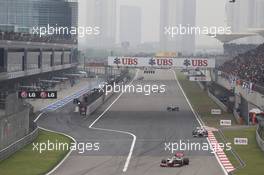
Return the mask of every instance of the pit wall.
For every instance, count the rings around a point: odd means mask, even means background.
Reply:
[[[103,95],[97,99],[91,104],[87,107],[86,115],[88,116],[90,115],[94,112],[103,104],[115,93],[112,92],[106,95],[105,94]],[[130,74],[133,78],[135,76],[135,72],[130,72]],[[127,80],[123,83],[128,83],[129,80]]]
[[[88,116],[92,114],[94,112],[104,103],[106,102],[104,101],[106,101],[115,93],[110,93],[106,95],[103,95],[100,97],[87,107],[87,110],[86,115]]]

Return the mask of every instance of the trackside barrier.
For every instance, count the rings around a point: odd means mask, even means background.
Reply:
[[[250,93],[248,93],[248,90],[242,88],[241,86],[237,85],[236,86],[236,93],[241,95],[243,97],[248,101],[255,105],[260,107],[264,107],[263,105],[264,101],[264,94],[263,94],[259,92],[254,91],[254,90]],[[225,88],[229,90],[233,88],[232,87],[228,79],[224,78],[225,77],[218,76],[218,79],[216,83]]]
[[[256,140],[261,150],[264,152],[264,141],[261,137],[259,133],[259,125],[256,131]]]
[[[1,150],[0,151],[0,161],[5,159],[7,158],[24,147],[25,146],[29,144],[35,140],[35,139],[38,135],[39,131],[39,129],[37,126],[32,132],[19,140],[13,143],[7,147]]]
[[[220,107],[223,111],[227,112],[228,111],[228,107],[224,104],[217,98],[211,93],[210,92],[208,89],[207,93],[208,91],[208,96]]]
[[[242,124],[243,124],[243,122],[242,118],[241,118],[235,108],[233,111],[233,114],[237,122],[237,123]]]
[[[204,85],[200,82],[199,81],[197,82],[200,88],[204,91],[206,89]]]
[[[228,107],[217,98],[208,90],[207,91],[208,95],[221,109],[226,112],[228,111]],[[201,82],[197,82],[199,86],[202,90],[206,90],[206,88]]]
[[[93,102],[93,103],[88,106],[87,105],[86,115],[88,116],[90,115],[95,111],[106,101],[115,93],[112,92],[106,95],[104,94]]]
[[[106,95],[103,95],[96,100],[91,104],[88,106],[87,107],[86,115],[88,116],[90,115],[95,111],[106,101],[114,94],[112,93],[110,93]]]

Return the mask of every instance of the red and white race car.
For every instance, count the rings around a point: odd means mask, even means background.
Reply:
[[[183,153],[179,152],[177,153],[171,158],[163,159],[161,162],[160,166],[163,167],[181,167],[185,165],[189,165],[189,158],[185,158]]]

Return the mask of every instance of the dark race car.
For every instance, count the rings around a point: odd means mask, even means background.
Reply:
[[[167,111],[179,111],[179,107],[177,106],[172,105],[167,107]]]
[[[141,78],[140,76],[137,80],[141,81],[145,79],[144,78],[143,75]]]
[[[201,127],[196,127],[193,131],[192,133],[193,137],[208,137],[208,132],[205,128]]]
[[[161,162],[160,166],[163,167],[181,167],[185,165],[189,165],[189,158],[184,157],[184,154],[179,152],[180,153],[176,153],[172,158],[163,159]]]

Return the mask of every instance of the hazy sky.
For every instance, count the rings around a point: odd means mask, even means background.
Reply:
[[[119,9],[120,5],[133,5],[138,6],[142,8],[142,41],[144,42],[159,41],[159,21],[160,11],[159,6],[160,0],[117,0],[117,8]],[[196,0],[197,5],[196,12],[196,26],[225,26],[225,2],[228,0]],[[219,44],[216,40],[211,38],[207,36],[196,36],[196,45],[210,45],[219,46]],[[80,24],[84,25],[85,19],[85,15],[86,7],[85,2],[90,0],[79,0],[80,4],[79,6],[80,10]],[[119,12],[117,9],[117,22],[119,22]],[[119,23],[118,25],[117,29],[119,29]],[[117,37],[118,40],[118,34]]]

